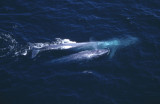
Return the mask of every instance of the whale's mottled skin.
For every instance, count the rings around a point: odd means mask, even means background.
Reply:
[[[56,43],[30,43],[30,50],[32,50],[32,58],[33,58],[40,52],[50,50],[64,50],[68,49],[73,50],[79,52],[87,50],[94,50],[107,49],[111,49],[112,53],[111,51],[111,57],[112,57],[117,49],[118,48],[127,46],[133,44],[137,42],[137,38],[133,37],[129,37],[125,38],[119,39],[114,39],[107,41],[103,41],[87,42],[83,42],[77,43],[73,41],[68,40],[70,39],[64,39],[60,41],[62,42],[58,43],[54,44]]]

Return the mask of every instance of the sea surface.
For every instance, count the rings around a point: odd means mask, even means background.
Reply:
[[[0,104],[160,104],[160,0],[0,0]],[[72,41],[81,42],[86,42],[105,41],[117,39],[122,39],[129,36],[130,37],[135,37],[139,40],[134,44],[117,49],[114,55],[109,58],[109,55],[97,55],[97,57],[90,58],[86,57],[83,59],[69,57],[72,56],[76,56],[77,53],[49,50],[39,53],[36,57],[32,58],[32,53],[29,44],[34,43],[48,44],[57,42],[56,38],[61,39],[68,39]],[[60,62],[54,61],[62,59]]]

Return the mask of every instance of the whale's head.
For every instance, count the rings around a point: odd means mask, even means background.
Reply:
[[[126,38],[114,39],[107,41],[105,41],[97,42],[97,47],[102,49],[114,47],[123,47],[128,46],[134,44],[138,41],[138,38],[129,36]]]
[[[115,53],[117,50],[117,49],[121,48],[134,44],[138,42],[138,38],[130,36],[128,36],[125,38],[114,39],[107,41],[105,41],[97,42],[97,48],[100,49],[105,49],[109,48],[111,50],[110,55],[110,57],[113,57]]]
[[[108,48],[114,46],[119,46],[120,45],[120,41],[118,40],[113,40],[109,41],[106,41],[98,42],[97,45],[98,48],[103,49]]]

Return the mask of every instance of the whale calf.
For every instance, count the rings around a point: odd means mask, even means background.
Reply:
[[[74,61],[72,62],[84,60],[89,60],[93,58],[98,58],[98,57],[103,55],[106,54],[108,55],[110,51],[109,49],[101,49],[97,50],[88,50],[82,51],[77,53],[62,57],[63,58],[54,59],[48,63],[60,63],[69,62]]]

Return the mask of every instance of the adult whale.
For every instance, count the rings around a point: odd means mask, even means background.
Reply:
[[[139,40],[136,37],[128,36],[124,38],[119,38],[119,39],[117,38],[106,41],[102,41],[88,42],[80,42],[78,43],[74,41],[70,41],[69,39],[60,39],[58,38],[56,43],[29,43],[29,48],[32,52],[32,58],[36,57],[39,52],[41,52],[49,50],[71,50],[79,52],[82,51],[89,50],[93,50],[106,49],[111,50],[110,57],[112,57],[118,48],[120,48],[128,46],[137,42]]]

